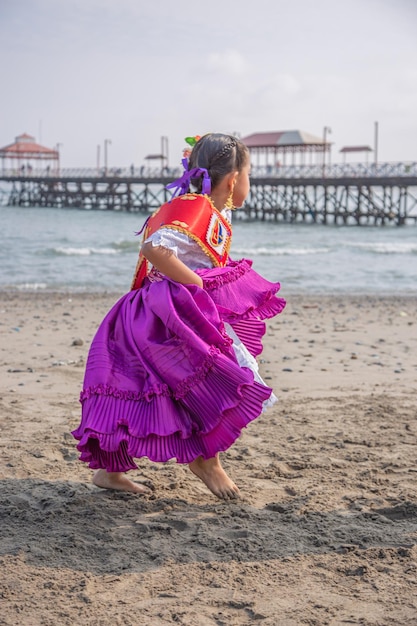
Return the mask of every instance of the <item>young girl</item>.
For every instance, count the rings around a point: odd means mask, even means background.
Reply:
[[[276,296],[280,284],[267,281],[253,270],[249,260],[232,261],[229,256],[231,240],[231,209],[241,207],[249,191],[250,160],[247,148],[234,136],[212,133],[197,139],[188,160],[183,160],[185,170],[183,176],[167,187],[175,189],[171,201],[161,206],[147,221],[132,290],[117,302],[100,325],[89,351],[81,400],[82,406],[82,423],[73,433],[83,460],[95,471],[92,482],[99,487],[142,493],[148,489],[126,477],[125,472],[137,468],[133,458],[145,457],[161,463],[173,459],[184,464],[219,498],[230,499],[238,497],[239,489],[225,472],[220,462],[219,453],[228,449],[248,424],[275,398],[258,374],[255,358],[262,350],[261,340],[265,332],[264,320],[281,312],[286,302]],[[189,193],[190,184],[197,193]]]

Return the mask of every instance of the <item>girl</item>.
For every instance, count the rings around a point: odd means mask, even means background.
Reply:
[[[261,339],[265,332],[264,320],[281,312],[286,302],[276,296],[280,283],[271,283],[252,270],[250,260],[232,261],[228,254],[231,242],[231,209],[242,205],[249,191],[250,160],[246,146],[233,136],[211,133],[197,139],[188,159],[183,159],[185,170],[183,176],[167,187],[175,190],[171,201],[163,205],[147,221],[132,290],[117,302],[100,325],[90,348],[81,398],[82,422],[73,433],[83,460],[95,471],[92,482],[99,487],[142,493],[148,489],[125,476],[126,471],[137,468],[134,459],[146,456],[152,461],[165,462],[172,458],[187,465],[218,498],[234,499],[240,492],[220,463],[219,452],[227,450],[247,425],[275,398],[258,374],[255,358],[262,350]],[[196,193],[189,193],[190,184]]]

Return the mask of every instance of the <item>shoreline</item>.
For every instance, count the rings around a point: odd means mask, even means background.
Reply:
[[[311,291],[294,288],[293,290],[278,280],[281,285],[280,295],[283,297],[312,298],[318,297],[325,298],[341,298],[345,297],[364,298],[384,298],[388,299],[393,298],[410,299],[417,298],[417,287],[415,293],[409,290],[399,291],[392,291],[392,289],[385,291],[378,290],[374,291],[357,291],[351,290],[329,291]],[[73,296],[96,295],[105,297],[110,296],[120,297],[129,291],[128,283],[125,290],[121,289],[105,289],[99,288],[93,289],[87,286],[82,288],[54,287],[47,287],[41,283],[36,286],[16,286],[0,285],[0,299],[4,294],[17,295],[52,294]]]
[[[182,464],[154,464],[142,458],[131,477],[150,486],[152,495],[144,497],[100,490],[91,484],[91,471],[80,462],[71,433],[80,417],[79,398],[88,348],[100,321],[122,293],[0,292],[0,446],[0,518],[3,529],[0,556],[3,578],[2,621],[6,626],[87,623],[157,626],[175,621],[190,626],[219,623],[241,625],[260,622],[263,626],[354,623],[370,626],[413,625],[417,611],[415,595],[417,551],[417,469],[415,455],[417,440],[416,394],[417,390],[417,296],[328,296],[282,293],[288,303],[282,314],[268,322],[259,372],[279,397],[278,403],[252,423],[223,457],[224,466],[242,490],[242,500],[228,505],[218,500]]]

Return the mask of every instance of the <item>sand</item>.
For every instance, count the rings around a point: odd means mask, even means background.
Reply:
[[[118,295],[19,294],[4,293],[0,295],[1,433],[0,476],[0,562],[1,566],[0,623],[8,626],[139,625],[229,626],[238,625],[282,626],[355,624],[404,626],[417,624],[417,423],[416,419],[417,363],[417,298],[288,296],[287,310],[269,323],[260,371],[279,397],[279,403],[248,427],[233,447],[222,457],[225,466],[242,491],[242,500],[232,503],[219,502],[186,467],[171,463],[157,465],[142,459],[132,476],[153,489],[149,496],[103,491],[90,484],[91,471],[80,462],[70,431],[78,425],[80,406],[78,400],[88,347],[99,322]]]

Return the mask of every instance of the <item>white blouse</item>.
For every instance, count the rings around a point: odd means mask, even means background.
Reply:
[[[154,247],[161,246],[170,250],[189,268],[193,270],[204,268],[213,268],[213,263],[209,257],[195,241],[184,233],[168,228],[161,227],[143,243],[151,242]],[[222,209],[221,214],[231,223],[231,209]]]

